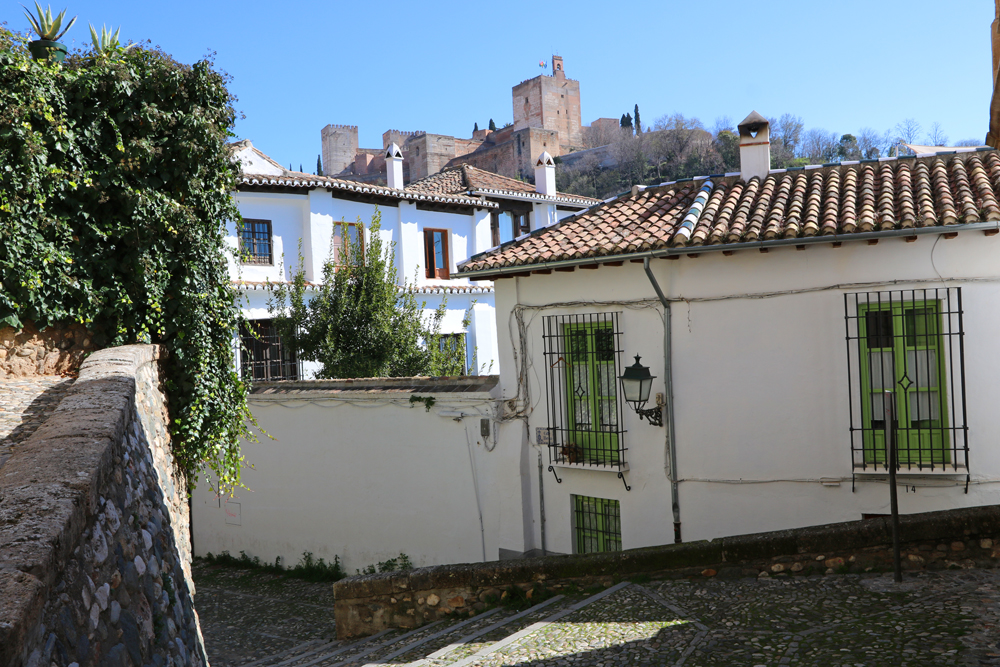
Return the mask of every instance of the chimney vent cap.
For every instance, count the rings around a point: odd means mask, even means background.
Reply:
[[[546,166],[556,166],[552,157],[547,151],[543,151],[536,160],[535,167]]]
[[[741,137],[754,137],[760,130],[769,125],[769,121],[754,110],[738,125],[738,132]]]
[[[399,147],[394,141],[388,148],[385,156],[387,160],[395,158],[402,159],[403,156]]]

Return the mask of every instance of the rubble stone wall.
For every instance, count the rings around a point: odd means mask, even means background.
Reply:
[[[463,565],[450,565],[348,578],[334,583],[336,628],[339,639],[364,636],[392,627],[413,628],[450,616],[472,615],[520,588],[530,599],[535,592],[555,593],[571,585],[583,588],[595,585],[609,586],[618,579],[643,574],[666,578],[698,578],[779,577],[878,571],[892,571],[891,525],[888,517],[860,521],[599,554],[556,556]],[[902,567],[907,570],[963,569],[997,567],[1000,563],[1000,506],[987,506],[901,516]]]
[[[194,589],[190,571],[191,551],[186,479],[175,469],[170,452],[167,409],[160,383],[158,346],[140,345],[106,349],[93,354],[81,367],[79,377],[51,417],[24,442],[19,444],[0,472],[0,667],[141,666],[207,665],[193,598]]]
[[[85,355],[97,349],[93,334],[80,324],[50,327],[41,332],[32,322],[26,322],[22,328],[0,327],[0,379],[7,377],[23,377],[39,375],[57,375],[78,369]]]

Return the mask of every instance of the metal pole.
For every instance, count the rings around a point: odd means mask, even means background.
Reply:
[[[888,452],[888,460],[892,530],[894,577],[896,583],[902,583],[900,548],[898,501],[896,481],[897,456],[895,439],[893,394],[892,390],[886,390],[883,395],[885,412],[884,416],[885,434]]]

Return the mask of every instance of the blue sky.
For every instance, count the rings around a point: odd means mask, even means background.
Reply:
[[[65,0],[80,19],[64,40],[72,47],[89,42],[88,23],[122,26],[122,39],[150,40],[183,62],[192,62],[215,50],[217,66],[232,75],[238,110],[246,115],[235,131],[281,162],[314,170],[322,126],[331,123],[359,125],[361,146],[379,147],[384,129],[417,130],[468,137],[475,121],[484,128],[492,116],[499,125],[512,120],[510,86],[540,73],[538,62],[562,54],[567,75],[581,82],[583,123],[603,116],[618,117],[638,103],[644,124],[673,111],[697,117],[710,127],[720,115],[739,121],[753,109],[769,117],[788,112],[801,116],[806,126],[845,134],[867,125],[883,132],[905,118],[915,118],[925,129],[939,121],[951,141],[985,137],[992,84],[989,27],[995,12],[991,0],[849,0],[829,2],[779,0],[696,2],[634,0],[620,4],[573,2],[373,2],[149,1]],[[16,31],[29,27],[18,2],[2,0],[0,20]]]

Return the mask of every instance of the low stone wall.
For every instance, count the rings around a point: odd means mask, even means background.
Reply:
[[[348,578],[334,584],[336,628],[339,639],[368,635],[389,627],[413,628],[451,615],[472,615],[503,596],[510,586],[526,591],[542,587],[554,593],[571,584],[582,587],[598,584],[609,585],[617,578],[646,574],[662,577],[762,577],[892,570],[891,523],[887,517],[867,520],[610,553],[549,557],[429,568]],[[987,567],[999,565],[1000,505],[901,516],[901,541],[903,545],[903,566],[906,570]]]
[[[26,441],[19,443],[0,473],[0,667],[92,665],[164,667],[207,664],[194,606],[186,481],[174,468],[169,448],[168,417],[159,377],[159,347],[146,345],[105,349],[94,354],[81,366],[79,377],[52,416]]]
[[[95,336],[80,324],[50,327],[41,332],[32,322],[26,322],[21,330],[8,327],[0,327],[0,379],[7,377],[22,377],[36,375],[55,375],[62,374],[78,369],[86,354],[96,350]]]

